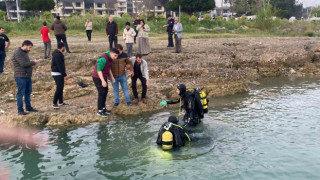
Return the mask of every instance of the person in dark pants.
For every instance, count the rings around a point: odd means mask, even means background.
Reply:
[[[168,37],[168,46],[166,47],[174,47],[172,35],[174,34],[172,32],[174,24],[174,20],[172,19],[171,15],[168,15],[168,19],[166,27],[167,27]]]
[[[106,26],[106,35],[108,36],[109,42],[109,48],[111,49],[113,48],[113,44],[114,44],[114,48],[117,44],[117,40],[118,41],[117,37],[118,33],[118,26],[116,22],[115,21],[114,22],[112,17],[109,17],[109,21]]]
[[[86,23],[85,24],[87,37],[89,42],[90,41],[91,41],[92,26],[92,21],[91,23],[90,19],[87,19]]]
[[[57,103],[58,103],[59,100],[59,105],[62,106],[66,106],[69,104],[64,103],[63,98],[64,80],[67,80],[68,78],[65,68],[65,61],[63,53],[65,51],[65,47],[64,43],[60,43],[62,42],[58,43],[58,49],[55,50],[52,54],[51,73],[52,76],[55,81],[56,85],[56,90],[54,96],[53,103],[53,107],[54,109],[58,109],[59,107]]]
[[[107,79],[111,79],[112,83],[115,83],[115,80],[111,71],[111,68],[113,60],[117,59],[119,52],[117,49],[114,48],[102,54],[95,64],[94,70],[92,74],[93,80],[98,92],[98,111],[97,115],[103,117],[107,117],[111,112],[106,109],[105,107],[108,90],[108,86]]]
[[[136,29],[139,24],[140,26],[140,20],[141,22],[139,14],[134,21],[133,23],[134,29],[136,33],[136,35],[134,37],[134,42],[136,45],[136,38],[138,35],[138,30]]]
[[[43,41],[44,45],[44,58],[46,59],[50,57],[51,47],[50,32],[49,28],[47,28],[47,23],[45,22],[43,22],[43,26],[41,30],[40,31]]]
[[[54,30],[54,34],[55,34],[57,42],[57,44],[62,41],[65,45],[65,47],[68,53],[71,53],[69,49],[66,36],[65,31],[67,30],[67,26],[60,20],[60,16],[57,16],[55,21],[52,24],[51,29]]]
[[[31,104],[31,96],[30,98],[32,91],[32,66],[36,65],[39,61],[35,59],[35,60],[31,61],[28,54],[31,50],[33,46],[32,42],[28,40],[27,40],[22,43],[22,47],[19,47],[14,53],[11,59],[13,63],[14,67],[14,75],[16,83],[18,88],[16,97],[17,99],[18,115],[26,115],[26,114],[23,108],[23,95],[25,100],[26,110],[30,112],[37,112],[37,110],[32,107]]]
[[[2,74],[3,73],[4,63],[6,56],[6,52],[8,49],[11,43],[10,42],[9,38],[4,34],[5,30],[3,27],[0,27],[0,74]],[[6,43],[7,41],[7,45],[6,47]]]
[[[147,104],[146,98],[147,88],[149,85],[149,78],[148,67],[147,62],[143,59],[141,54],[137,54],[135,59],[133,58],[130,59],[134,69],[134,72],[132,78],[132,89],[134,97],[135,98],[133,102],[137,104],[139,102],[137,89],[136,85],[137,79],[140,79],[142,86],[142,92],[141,101],[145,104]]]

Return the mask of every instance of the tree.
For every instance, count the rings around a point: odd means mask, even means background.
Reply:
[[[303,5],[302,4],[295,0],[270,0],[270,3],[275,7],[281,10],[281,13],[276,15],[282,18],[286,18],[288,19],[293,16],[294,16],[299,19],[301,18],[302,14]]]
[[[312,8],[311,12],[311,16],[313,16],[320,17],[320,6]]]
[[[28,11],[32,11],[36,13],[39,13],[40,11],[44,12],[45,11],[49,11],[53,9],[55,5],[55,4],[54,0],[21,0],[21,7],[26,10]]]
[[[179,9],[179,5],[181,5],[181,11],[186,13],[190,15],[195,12],[206,11],[211,10],[215,8],[215,0],[172,0],[167,3],[167,8],[170,10],[174,11],[178,11]]]
[[[263,0],[227,0],[223,1],[226,3],[230,3],[231,5],[231,11],[236,13],[239,17],[242,15],[253,15],[257,14],[259,9],[261,8],[263,4]]]

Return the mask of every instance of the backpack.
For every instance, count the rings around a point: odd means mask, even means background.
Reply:
[[[208,113],[208,103],[209,101],[204,90],[201,88],[196,88],[192,89],[188,89],[187,91],[194,93],[198,93],[201,99],[202,109],[203,109],[203,113]]]

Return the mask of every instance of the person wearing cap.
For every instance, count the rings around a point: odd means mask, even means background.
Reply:
[[[175,116],[171,116],[168,118],[168,122],[164,123],[160,128],[158,135],[158,137],[156,143],[159,145],[171,145],[171,149],[173,147],[180,147],[184,146],[186,141],[191,141],[191,139],[186,129],[179,125],[178,124],[178,120]],[[165,137],[162,135],[167,131],[169,131],[172,135],[172,141],[170,142],[166,142]]]
[[[128,22],[126,22],[126,26],[123,32],[123,38],[126,44],[127,52],[127,54],[130,58],[132,55],[132,51],[134,40],[135,35],[136,37],[136,33],[134,29],[130,27],[130,23]]]
[[[193,92],[187,90],[186,86],[183,84],[181,84],[177,86],[176,93],[180,96],[178,100],[174,101],[164,101],[166,100],[161,101],[160,105],[163,106],[169,104],[176,104],[180,103],[179,113],[179,117],[180,117],[182,108],[185,112],[185,114],[183,120],[185,123],[191,126],[194,126],[200,123],[202,118],[204,117],[204,113],[202,107],[201,100],[200,102],[200,97],[195,97],[199,95],[193,93]]]

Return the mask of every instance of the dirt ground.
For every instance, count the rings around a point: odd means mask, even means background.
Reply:
[[[159,104],[161,100],[178,98],[175,94],[175,87],[182,82],[189,87],[203,87],[209,96],[222,96],[249,91],[249,84],[258,84],[259,77],[266,76],[316,76],[320,74],[319,67],[320,53],[316,51],[320,46],[320,38],[228,38],[206,39],[182,39],[182,54],[172,53],[175,48],[167,48],[167,41],[161,40],[151,40],[152,53],[147,56],[143,57],[148,62],[150,77],[150,85],[148,89],[147,98],[148,103],[130,106],[126,106],[123,94],[120,89],[120,106],[112,108],[114,101],[111,83],[109,81],[109,91],[107,101],[107,108],[113,112],[107,119],[96,116],[97,92],[91,78],[93,67],[99,55],[107,50],[108,44],[106,37],[94,38],[91,42],[87,42],[85,38],[77,38],[73,37],[68,39],[71,54],[65,54],[67,74],[72,78],[65,83],[64,100],[71,105],[55,110],[51,107],[55,86],[54,81],[50,74],[51,60],[43,60],[43,45],[40,39],[29,39],[35,44],[30,54],[31,59],[37,59],[41,60],[40,64],[34,67],[33,76],[33,90],[31,103],[40,112],[21,117],[17,115],[15,95],[17,90],[13,75],[13,66],[11,60],[12,53],[19,47],[23,40],[11,38],[12,44],[6,58],[4,74],[0,75],[0,124],[6,124],[12,126],[29,124],[36,125],[56,125],[61,126],[86,124],[94,122],[104,122],[113,119],[117,116],[136,114],[163,109]],[[131,80],[128,73],[128,86],[132,99]],[[88,85],[85,89],[78,86],[78,82],[82,82]],[[52,38],[52,50],[56,45],[56,41]],[[134,53],[137,53],[137,45],[134,45]],[[120,40],[121,45],[125,46],[124,42]],[[141,92],[141,88],[137,91]]]

